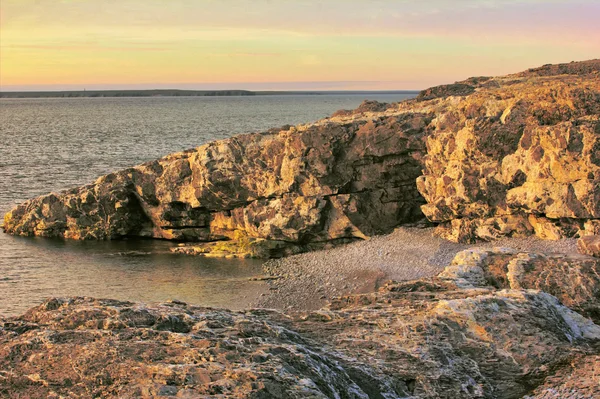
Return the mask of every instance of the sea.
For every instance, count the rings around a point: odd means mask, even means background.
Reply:
[[[210,141],[226,138],[236,134],[260,131],[289,124],[307,123],[331,115],[335,110],[356,108],[364,99],[395,103],[413,96],[406,94],[321,94],[317,95],[282,95],[239,97],[172,97],[0,99],[0,211],[2,215],[21,202],[49,192],[56,192],[92,182],[99,176],[161,157],[170,153],[196,147]],[[49,297],[86,296],[152,303],[174,299],[203,306],[241,309],[253,305],[268,289],[263,281],[250,281],[250,277],[261,274],[262,261],[203,258],[173,254],[169,250],[175,243],[156,240],[84,241],[12,236],[0,232],[0,316],[18,315]]]

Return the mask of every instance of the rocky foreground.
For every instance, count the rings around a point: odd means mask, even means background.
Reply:
[[[345,398],[595,398],[600,396],[600,327],[593,322],[600,322],[600,260],[592,257],[519,253],[504,249],[462,251],[437,278],[387,284],[376,293],[337,298],[325,310],[287,313],[258,309],[239,312],[202,308],[175,301],[155,306],[89,298],[51,299],[20,317],[0,320],[0,396],[36,398],[131,398],[158,397]]]
[[[195,254],[211,253],[250,256],[280,256],[391,232],[396,226],[425,217],[439,225],[437,233],[450,240],[460,242],[530,235],[552,239],[600,234],[600,59],[539,68],[503,77],[480,77],[423,91],[418,98],[395,104],[365,103],[356,110],[339,112],[330,118],[309,124],[232,137],[99,178],[96,183],[57,194],[53,193],[25,202],[4,216],[4,231],[11,234],[86,239],[114,239],[135,236],[214,244],[180,248],[179,252]]]
[[[534,235],[546,239],[577,237],[580,254],[479,248],[461,252],[436,277],[386,284],[376,292],[335,298],[322,310],[306,312],[257,309],[236,312],[198,307],[175,301],[153,306],[92,298],[51,299],[20,317],[0,319],[0,396],[35,398],[239,397],[264,398],[600,398],[600,86],[600,60],[541,67],[505,77],[480,77],[423,91],[416,99],[395,104],[365,103],[355,111],[342,111],[316,123],[233,137],[99,178],[94,184],[33,199],[15,208],[4,217],[5,233],[81,239],[116,239],[134,236],[195,242],[174,250],[189,254],[274,257],[371,237],[426,217],[440,236],[459,243]]]

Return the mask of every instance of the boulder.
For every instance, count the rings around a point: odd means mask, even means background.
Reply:
[[[577,243],[578,249],[582,254],[593,256],[600,258],[600,235],[592,235],[590,236],[585,236],[580,238]]]
[[[600,259],[577,255],[551,254],[516,252],[509,249],[498,248],[491,250],[478,249],[466,250],[458,253],[450,264],[438,277],[442,279],[451,281],[462,288],[478,288],[493,287],[497,289],[533,289],[546,292],[558,298],[563,304],[600,324]]]

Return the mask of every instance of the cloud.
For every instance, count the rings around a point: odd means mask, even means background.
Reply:
[[[434,83],[466,77],[470,74],[492,74],[516,71],[533,65],[597,56],[600,31],[596,19],[600,12],[600,2],[594,0],[324,0],[181,0],[0,0],[2,20],[1,62],[0,76],[4,83],[44,82],[168,82],[174,79],[213,81],[235,80],[258,81],[267,79],[298,80],[358,80],[375,76],[382,79],[394,79],[398,76],[410,76]]]

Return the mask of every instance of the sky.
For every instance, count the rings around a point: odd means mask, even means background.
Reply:
[[[600,0],[295,0],[0,0],[0,90],[65,90],[166,88],[199,89],[305,90],[417,90],[474,76],[507,74],[546,64],[600,58]]]

